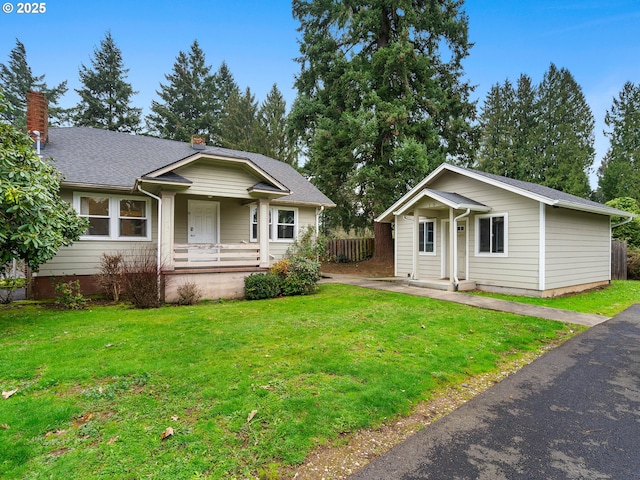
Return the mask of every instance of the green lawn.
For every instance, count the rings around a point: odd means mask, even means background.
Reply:
[[[542,298],[495,294],[484,292],[474,292],[474,294],[523,303],[563,309],[584,313],[597,314],[607,316],[614,316],[635,303],[640,303],[640,281],[617,281],[613,280],[609,287],[598,289],[583,293],[552,298]]]
[[[22,305],[0,310],[0,389],[6,393],[18,387],[17,393],[0,401],[0,478],[150,478],[154,479],[267,477],[280,468],[298,464],[315,447],[356,429],[378,425],[390,418],[411,412],[412,406],[447,385],[464,382],[469,376],[496,370],[498,363],[541,348],[543,344],[571,336],[579,327],[420,298],[341,285],[323,285],[318,295],[249,302],[239,301],[141,311],[122,306],[97,307],[84,311],[47,310],[41,306]],[[173,436],[160,440],[167,427],[173,428]]]

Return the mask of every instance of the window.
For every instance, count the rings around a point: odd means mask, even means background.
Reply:
[[[131,197],[121,197],[74,193],[74,205],[80,216],[87,218],[90,225],[82,239],[131,240],[149,240],[151,235],[150,228],[150,202],[146,199]]]
[[[435,222],[432,220],[420,220],[419,225],[419,253],[435,253]]]
[[[506,255],[507,251],[506,247],[507,231],[507,218],[506,214],[499,214],[501,215],[481,216],[477,217],[477,233],[478,231],[477,250],[478,254],[501,255]]]
[[[297,234],[297,209],[270,208],[269,213],[269,239],[277,241],[287,241],[294,240]],[[257,207],[252,207],[250,211],[250,239],[253,243],[258,240],[259,223]],[[275,225],[272,223],[274,218],[277,220]]]

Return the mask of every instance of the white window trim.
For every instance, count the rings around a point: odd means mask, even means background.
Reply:
[[[509,239],[508,230],[508,212],[502,213],[494,213],[490,214],[476,215],[475,220],[475,255],[479,257],[508,257],[508,237]],[[487,218],[493,218],[496,217],[504,217],[504,252],[497,253],[489,252],[480,252],[480,219]]]
[[[269,208],[269,241],[279,243],[292,243],[298,238],[299,224],[298,208],[282,206],[273,206]],[[294,223],[293,225],[294,229],[293,238],[289,239],[277,239],[278,227],[277,219],[279,210],[290,210],[294,212]],[[250,242],[254,243],[258,242],[258,238],[253,236],[253,220],[254,212],[258,211],[258,206],[252,206],[249,210],[249,218]]]
[[[73,206],[79,216],[86,217],[86,215],[80,215],[81,207],[81,197],[100,197],[109,199],[109,236],[82,235],[79,240],[100,241],[117,241],[138,242],[151,241],[152,237],[152,215],[151,202],[149,198],[136,196],[106,194],[94,192],[73,192]],[[120,214],[119,202],[122,200],[133,200],[145,202],[145,219],[147,223],[146,235],[143,237],[119,236]]]
[[[435,256],[437,253],[437,219],[421,217],[419,219],[419,228],[423,228],[423,224],[430,222],[433,224],[433,252],[420,251],[421,245],[418,245],[418,254],[422,256]],[[419,234],[418,237],[419,240]]]

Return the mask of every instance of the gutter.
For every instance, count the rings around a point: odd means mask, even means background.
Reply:
[[[453,272],[452,272],[454,291],[458,292],[459,286],[459,280],[457,274],[457,270],[458,266],[457,264],[458,256],[457,249],[458,251],[457,238],[457,222],[462,219],[468,217],[471,211],[468,207],[464,213],[454,218],[452,229],[453,241]]]
[[[631,222],[634,218],[632,215],[631,217],[629,217],[625,220],[616,224],[612,225],[611,226],[610,228],[612,229],[626,224]]]
[[[142,193],[148,196],[157,200],[158,204],[158,223],[157,242],[157,278],[158,300],[161,301],[161,278],[160,273],[162,264],[161,257],[162,226],[162,202],[161,198],[147,191],[143,190],[139,183],[136,188]]]

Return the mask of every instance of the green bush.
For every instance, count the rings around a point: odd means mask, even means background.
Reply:
[[[256,273],[245,277],[244,288],[245,298],[248,300],[257,300],[261,299],[274,298],[280,295],[280,279],[275,275],[271,273]]]
[[[67,309],[76,310],[84,309],[88,300],[84,297],[80,291],[80,282],[77,280],[65,282],[60,281],[56,283],[54,288],[56,293],[58,294],[56,302],[63,308]]]
[[[640,280],[640,249],[629,249],[627,255],[627,278],[630,280]]]
[[[282,293],[287,296],[298,295],[307,295],[315,292],[317,288],[317,283],[320,278],[320,262],[306,258],[299,257],[290,260],[289,263],[288,273],[281,282]]]
[[[295,240],[287,250],[285,257],[291,259],[302,257],[312,260],[318,260],[324,256],[326,252],[327,237],[321,235],[317,235],[314,226],[309,226],[305,228],[302,228],[298,238]]]

